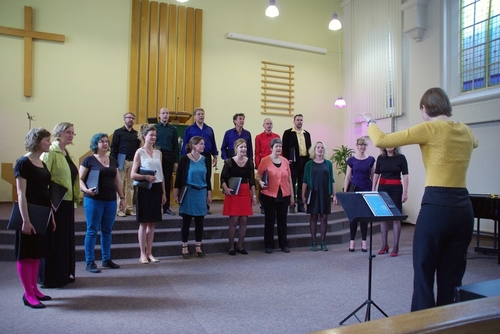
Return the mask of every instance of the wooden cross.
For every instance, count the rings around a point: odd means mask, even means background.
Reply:
[[[32,54],[33,39],[38,39],[50,41],[63,42],[65,41],[65,35],[34,31],[33,28],[33,11],[32,7],[26,6],[24,8],[24,29],[19,29],[0,26],[0,34],[8,35],[11,36],[24,37],[24,96],[28,97],[32,97],[32,63],[33,65]]]

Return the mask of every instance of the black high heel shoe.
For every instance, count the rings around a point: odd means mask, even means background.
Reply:
[[[29,303],[24,294],[22,298],[22,299],[25,306],[32,307],[30,308],[39,309],[47,307],[42,303],[41,302],[37,304],[34,305]]]
[[[48,301],[52,300],[52,297],[48,296],[49,295],[45,295],[41,297],[40,296],[36,296],[36,298],[40,301]]]

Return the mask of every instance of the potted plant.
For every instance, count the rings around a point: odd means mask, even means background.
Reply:
[[[342,146],[334,149],[333,150],[333,154],[330,158],[330,162],[334,163],[339,175],[343,173],[345,176],[347,169],[347,159],[351,157],[354,153],[354,150],[343,145],[340,145]]]

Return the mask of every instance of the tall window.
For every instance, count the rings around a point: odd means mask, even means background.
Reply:
[[[493,86],[500,84],[500,0],[461,0],[461,20],[460,24],[461,30],[461,91],[465,92]]]

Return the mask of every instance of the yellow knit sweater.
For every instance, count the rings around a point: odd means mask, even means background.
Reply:
[[[436,121],[428,121],[412,127],[406,130],[388,134],[384,134],[374,122],[369,126],[368,133],[375,146],[380,148],[397,147],[412,144],[417,144],[420,146],[424,165],[426,172],[426,179],[425,186],[466,188],[466,174],[473,148],[478,147],[478,141],[474,136],[471,129],[466,125],[450,121],[434,120]]]

